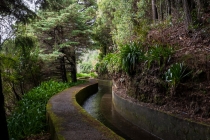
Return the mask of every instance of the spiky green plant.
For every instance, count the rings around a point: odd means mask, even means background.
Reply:
[[[121,63],[122,65],[122,69],[130,75],[134,74],[136,69],[137,64],[141,61],[139,60],[144,60],[144,55],[143,51],[141,47],[142,47],[142,44],[134,42],[131,42],[131,43],[121,46],[120,51],[120,57],[122,62]]]
[[[171,91],[170,91],[172,96],[176,94],[176,90],[182,79],[187,76],[191,73],[191,71],[187,71],[187,67],[185,66],[183,62],[181,63],[176,63],[171,66],[165,73],[164,75],[165,79],[165,80],[168,84]]]
[[[82,64],[81,62],[79,69],[80,67],[80,72],[83,73],[90,73],[93,68],[91,63],[87,62],[83,62]]]
[[[159,45],[154,45],[148,52],[146,56],[147,63],[148,65],[148,70],[150,67],[152,62],[156,62],[159,66],[161,70],[163,66],[164,67],[166,62],[168,61],[173,53],[173,49],[170,47]]]

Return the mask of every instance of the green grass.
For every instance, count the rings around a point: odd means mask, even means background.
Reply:
[[[79,81],[76,83],[66,83],[58,82],[51,80],[50,81],[44,82],[38,87],[37,87],[33,89],[23,96],[21,101],[18,102],[18,106],[17,107],[13,113],[8,119],[8,127],[10,138],[10,139],[14,139],[17,140],[22,139],[33,134],[37,134],[46,131],[47,126],[46,119],[46,105],[49,99],[54,95],[60,92],[65,89],[79,84],[84,83],[84,81]]]
[[[92,77],[94,78],[98,76],[94,73],[77,73],[77,77],[79,78]]]

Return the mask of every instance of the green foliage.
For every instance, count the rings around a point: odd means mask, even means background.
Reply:
[[[80,66],[80,72],[83,73],[90,73],[91,72],[93,68],[91,63],[83,62],[85,63],[81,63]]]
[[[101,62],[96,64],[96,68],[95,68],[98,73],[102,74],[107,73],[107,72],[112,73],[116,72],[120,70],[121,66],[120,56],[119,53],[110,53],[108,54],[103,58]]]
[[[134,28],[134,32],[136,35],[136,40],[140,40],[141,42],[145,42],[147,38],[148,32],[150,28],[149,23],[146,19],[143,19],[139,20],[139,19],[135,22],[138,22],[138,26],[135,26]]]
[[[136,3],[139,10],[137,12],[137,18],[145,19],[144,18],[146,17],[146,13],[148,9],[149,3],[149,1],[147,0],[143,0],[139,1]]]
[[[100,23],[96,23],[95,26],[97,26],[97,27],[93,29],[93,33],[92,38],[94,41],[96,47],[97,45],[97,49],[101,50],[100,51],[99,58],[99,60],[102,60],[105,55],[109,53],[113,52],[113,47],[112,49],[113,43],[112,38],[110,32],[110,28],[99,24]],[[111,48],[111,49],[109,48],[110,46]]]
[[[112,73],[115,72],[119,71],[121,64],[119,53],[109,53],[111,54],[107,54],[103,59],[103,61],[107,68],[108,72]]]
[[[63,9],[65,9],[63,8],[67,5],[69,5],[75,2],[75,0],[45,0],[45,4],[43,5],[44,7],[44,9],[51,11],[53,10],[56,11]]]
[[[90,73],[77,73],[77,77],[80,78],[93,77],[94,78],[98,76],[94,73],[92,72]]]
[[[101,34],[100,38],[104,38],[105,40],[100,39],[101,41],[102,42],[106,40],[109,42],[104,42],[106,43],[111,42],[107,40],[110,40],[112,39],[117,42],[121,42],[121,40],[116,40],[120,38],[121,38],[118,32],[122,31],[122,25],[123,26],[127,26],[129,22],[128,22],[123,25],[121,21],[124,19],[122,17],[121,20],[118,20],[120,15],[123,12],[119,9],[121,9],[122,3],[121,3],[117,0],[116,1],[106,0],[100,0],[102,1],[97,1],[98,7],[98,15],[97,19],[98,27],[97,27],[101,33],[98,34]],[[122,38],[124,38],[125,34],[120,34],[123,35]],[[103,35],[102,32],[103,32],[107,33]],[[112,33],[112,36],[110,36],[110,33]],[[124,28],[124,32],[126,29],[127,28]],[[126,9],[125,9],[122,11],[126,11]],[[119,27],[121,30],[118,30]],[[108,29],[109,30],[104,30],[104,29]],[[116,11],[116,12],[113,11],[117,10]],[[104,46],[105,45],[101,46],[104,47]],[[118,29],[117,27],[118,25]],[[115,31],[114,29],[115,27]],[[127,33],[129,33],[128,31]],[[109,36],[106,36],[107,35]]]
[[[114,43],[118,45],[120,44],[124,44],[134,40],[139,40],[143,41],[144,40],[148,30],[147,26],[148,24],[147,19],[148,15],[145,14],[149,13],[149,11],[148,7],[150,7],[150,2],[146,0],[136,1],[130,1],[114,0],[116,1],[110,0],[99,0],[101,1],[97,1],[98,6],[97,19],[96,24],[97,22],[97,28],[102,29],[108,29],[106,33],[106,36],[111,34],[111,37],[105,40],[107,40],[112,39]]]
[[[0,53],[0,67],[1,71],[3,68],[10,67],[13,65],[15,65],[16,62],[17,61],[8,55],[6,55],[2,53],[1,55]]]
[[[13,82],[17,81],[17,71],[16,73],[15,71],[11,74],[10,70],[11,71],[17,63],[18,62],[17,59],[14,58],[9,55],[1,54],[0,55],[0,68],[2,76],[2,79],[3,77],[5,84],[8,81]],[[8,90],[10,89],[9,87]]]
[[[41,11],[38,15],[39,17],[36,22],[34,22],[27,27],[27,31],[31,32],[38,37],[40,43],[44,43],[44,46],[48,46],[48,44],[51,48],[53,45],[53,50],[59,50],[60,48],[67,47],[78,46],[78,47],[90,45],[89,36],[91,33],[90,29],[91,27],[87,22],[91,21],[95,16],[94,14],[93,16],[94,6],[86,7],[82,4],[78,4],[76,0],[69,1],[65,1],[61,0],[63,1],[53,1],[52,5],[61,7],[57,9],[59,10],[51,9],[51,7],[49,11]]]
[[[35,37],[34,36],[26,35],[20,35],[19,36],[20,32],[16,37],[15,39],[6,40],[2,47],[2,55],[6,56],[7,60],[2,61],[3,70],[2,77],[4,80],[4,85],[10,85],[10,88],[6,89],[8,91],[5,93],[5,97],[13,97],[14,93],[18,95],[23,94],[31,88],[38,85],[40,81],[40,69],[41,71],[40,65],[41,61],[38,56],[39,54],[39,50],[37,46],[37,41]],[[22,89],[19,89],[21,85]]]
[[[94,68],[97,62],[98,62],[98,58],[99,52],[98,50],[88,50],[83,53],[83,56],[80,57],[78,63],[77,67],[77,71],[80,73],[91,73],[89,72],[94,71]]]
[[[123,44],[120,48],[120,52],[118,53],[110,53],[108,54],[103,58],[101,62],[96,65],[96,71],[99,73],[107,73],[105,72],[113,73],[118,71],[121,69],[122,69],[129,74],[131,74],[131,75],[135,73],[136,66],[139,62],[144,60],[145,59],[144,54],[142,48],[142,44],[134,42],[131,42],[131,43],[124,45]]]
[[[107,67],[107,66],[104,62],[100,62],[96,64],[95,68],[96,72],[100,75],[100,74],[104,74],[108,72]]]
[[[150,49],[149,50],[146,55],[146,59],[148,64],[148,68],[150,68],[152,62],[154,62],[158,64],[161,69],[165,66],[166,62],[169,62],[170,59],[172,54],[173,54],[173,49],[171,47],[159,45],[156,45]]]
[[[190,74],[192,72],[187,71],[187,67],[185,66],[183,62],[181,63],[176,63],[171,66],[165,73],[164,76],[165,80],[168,84],[171,91],[170,91],[172,95],[175,95],[176,93],[176,89],[180,83],[182,79]]]
[[[121,61],[122,67],[122,69],[126,72],[131,75],[135,73],[136,67],[139,62],[145,59],[144,56],[144,54],[142,48],[141,49],[142,45],[140,43],[132,42],[131,43],[124,45],[120,48],[120,58],[122,62]]]
[[[46,125],[47,127],[46,120],[46,105],[48,101],[52,96],[61,91],[69,87],[82,83],[84,81],[80,81],[76,83],[66,83],[56,82],[51,80],[47,82],[43,82],[39,87],[33,89],[29,92],[23,96],[22,100],[18,102],[18,105],[16,109],[10,117],[9,116],[8,123],[8,127],[10,135],[10,138],[17,139],[23,139],[23,138],[32,134],[36,134],[46,130]]]
[[[30,54],[32,50],[32,49],[36,47],[36,42],[35,37],[26,35],[18,35],[15,39],[14,41],[15,45],[16,54],[18,53],[19,56],[20,54],[20,59],[22,62],[24,66],[25,61],[26,61],[30,58]]]

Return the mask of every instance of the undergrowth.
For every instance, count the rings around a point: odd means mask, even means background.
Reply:
[[[11,139],[15,140],[19,140],[24,138],[33,134],[38,134],[42,132],[46,131],[47,126],[46,119],[46,105],[49,99],[54,95],[67,88],[83,83],[85,81],[79,81],[76,83],[66,83],[58,82],[51,80],[50,81],[44,82],[38,87],[35,88],[30,91],[21,98],[23,99],[19,101],[17,107],[10,117],[8,119],[8,127],[10,138]]]

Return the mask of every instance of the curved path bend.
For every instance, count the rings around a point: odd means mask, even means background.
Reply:
[[[103,124],[92,117],[80,106],[84,101],[86,98],[95,93],[98,91],[98,84],[96,80],[88,80],[90,81],[84,84],[72,87],[61,92],[52,97],[48,102],[47,107],[47,119],[49,126],[49,130],[51,134],[51,139],[54,140],[118,140],[123,139],[105,126]]]

